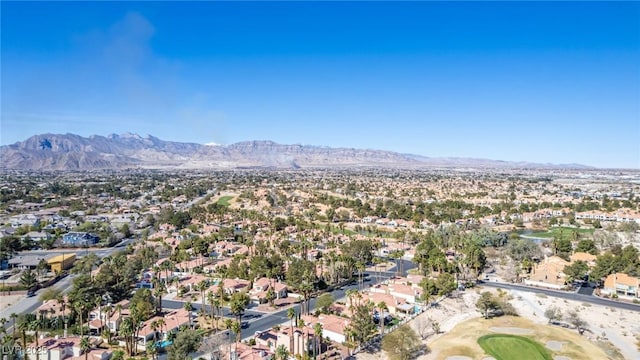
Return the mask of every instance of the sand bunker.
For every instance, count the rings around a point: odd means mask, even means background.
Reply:
[[[531,334],[533,334],[533,330],[513,327],[491,327],[490,330],[494,332],[504,333],[509,334],[518,334],[516,335],[522,334],[526,335]]]
[[[490,357],[485,357],[481,360],[497,360],[493,357],[489,356]]]
[[[571,358],[566,356],[554,356],[554,360],[571,360]]]
[[[454,356],[450,356],[445,359],[447,360],[474,360],[470,357],[466,356],[461,356],[458,355]]]
[[[546,343],[546,347],[551,350],[554,351],[561,351],[561,350],[563,346],[566,342],[558,341],[549,341]]]

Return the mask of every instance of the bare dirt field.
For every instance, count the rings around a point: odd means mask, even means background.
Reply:
[[[3,295],[1,296],[0,297],[0,311],[18,302],[25,297],[23,296],[25,295]]]

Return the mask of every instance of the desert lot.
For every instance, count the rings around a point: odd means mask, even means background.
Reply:
[[[576,331],[567,330],[560,327],[537,324],[525,318],[507,316],[487,320],[478,318],[466,321],[458,325],[451,331],[430,344],[432,353],[424,358],[445,360],[451,358],[458,359],[483,359],[488,357],[477,341],[481,336],[489,334],[510,334],[517,335],[531,339],[545,347],[554,356],[565,356],[560,359],[587,360],[606,359],[607,355],[604,351],[584,337],[580,336]],[[536,359],[536,357],[528,357],[523,352],[520,359]]]
[[[481,317],[475,306],[479,293],[488,289],[479,288],[465,291],[461,296],[443,300],[437,307],[430,309],[409,323],[430,349],[429,353],[419,356],[418,359],[431,360],[472,360],[493,359],[479,346],[477,339],[484,335],[497,334],[511,334],[525,337],[535,341],[556,360],[640,359],[640,355],[635,334],[640,334],[640,312],[624,311],[609,307],[593,305],[518,291],[508,292],[512,297],[511,303],[517,310],[519,317],[502,317],[486,320]],[[575,309],[583,320],[587,321],[587,330],[582,336],[576,330],[548,324],[548,320],[544,316],[544,311],[551,306],[558,307],[564,314]],[[388,358],[383,352],[371,353],[364,352],[357,355],[358,359],[367,360]],[[435,321],[440,324],[441,334],[434,335],[430,324]]]

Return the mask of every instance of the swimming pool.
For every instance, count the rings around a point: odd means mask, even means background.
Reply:
[[[168,340],[166,340],[156,343],[158,344],[157,346],[161,348],[167,347],[168,346],[172,344],[172,341]]]

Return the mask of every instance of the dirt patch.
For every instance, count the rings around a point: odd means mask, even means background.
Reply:
[[[551,350],[556,352],[561,351],[563,346],[566,342],[558,341],[551,340],[546,343],[546,347]]]
[[[529,329],[518,328],[512,327],[491,327],[490,330],[494,332],[510,334],[519,335],[528,335],[533,333],[533,330]]]
[[[587,330],[583,336],[586,340],[606,351],[607,356],[602,358],[625,359],[640,359],[640,351],[636,345],[632,334],[640,333],[640,311],[627,311],[610,307],[568,300],[520,291],[509,291],[514,298],[511,302],[521,316],[526,317],[540,324],[547,324],[548,320],[544,315],[545,310],[551,307],[558,307],[565,320],[569,311],[576,311],[581,318],[587,322]],[[563,350],[571,347],[570,343],[564,345]],[[567,330],[576,333],[576,330]],[[556,338],[551,340],[564,340]]]
[[[23,297],[24,299],[24,295],[3,295],[5,294],[1,295],[2,299],[0,303],[0,311],[5,309],[6,308],[7,308],[13,304],[18,303]]]

